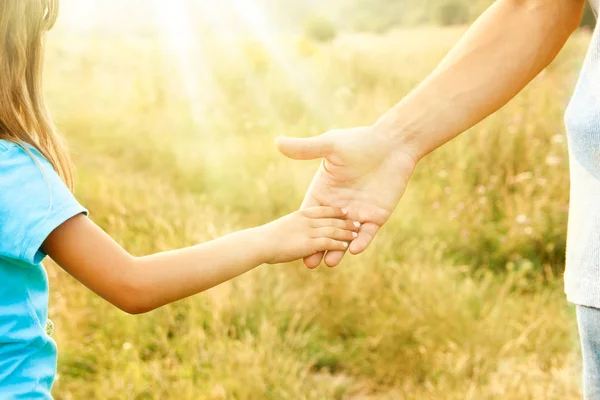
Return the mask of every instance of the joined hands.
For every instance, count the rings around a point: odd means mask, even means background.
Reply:
[[[403,193],[416,165],[416,159],[407,152],[393,149],[390,137],[372,127],[360,127],[350,129],[329,131],[320,136],[309,138],[293,138],[281,137],[277,139],[276,145],[280,152],[289,158],[300,160],[323,159],[302,203],[302,209],[318,206],[340,207],[348,211],[348,219],[361,223],[357,238],[350,243],[348,250],[352,254],[359,254],[367,248],[381,227],[387,222]],[[331,249],[325,254],[322,250],[303,259],[308,268],[317,268],[324,257],[326,265],[333,267],[340,263],[346,250]]]

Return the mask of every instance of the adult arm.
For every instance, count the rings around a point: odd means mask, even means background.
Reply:
[[[517,94],[556,57],[573,31],[578,27],[585,4],[585,0],[500,0],[495,3],[478,19],[462,39],[427,79],[415,90],[382,117],[374,127],[389,137],[399,147],[410,153],[417,160],[476,124],[503,106]]]
[[[348,208],[350,217],[363,223],[357,239],[351,243],[349,251],[355,255],[365,250],[382,225],[387,221],[403,193],[417,162],[430,152],[476,124],[503,106],[518,93],[544,68],[553,60],[580,22],[585,0],[497,0],[473,25],[434,71],[414,90],[399,103],[385,114],[373,126],[331,131],[317,137],[305,139],[279,138],[276,145],[284,155],[296,159],[324,159],[307,193],[303,206],[330,205]],[[328,266],[337,266],[345,252],[333,251],[326,254],[325,261]],[[317,268],[323,257],[323,252],[305,258],[306,267]]]

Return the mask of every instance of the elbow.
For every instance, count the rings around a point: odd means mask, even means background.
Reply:
[[[136,269],[135,267],[124,269],[132,272],[128,274],[124,273],[121,280],[114,291],[112,296],[108,300],[115,306],[124,312],[133,315],[140,315],[152,311],[157,308],[154,304],[150,295],[151,293],[144,283],[144,279],[139,277],[141,276],[135,273]]]
[[[563,21],[565,28],[568,32],[569,35],[578,29],[581,23],[586,3],[587,0],[563,0],[558,2],[561,6],[559,12],[565,14]]]
[[[144,298],[144,294],[143,291],[131,285],[127,285],[127,289],[121,290],[120,294],[110,301],[112,304],[124,312],[131,315],[140,315],[154,310],[156,307],[152,306],[148,300]]]
[[[112,304],[124,312],[131,315],[139,315],[144,314],[151,311],[156,308],[147,304],[134,296],[125,296]]]
[[[549,29],[557,34],[561,35],[565,34],[569,36],[579,27],[587,0],[512,0],[516,7],[524,7],[527,11],[535,13],[541,20],[545,22]]]

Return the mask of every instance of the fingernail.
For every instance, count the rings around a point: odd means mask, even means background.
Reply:
[[[356,228],[359,228],[361,224],[359,224],[361,223],[357,221],[353,221],[355,222],[353,223]]]
[[[348,247],[348,243],[346,242],[345,241],[343,245],[345,249],[346,248]]]
[[[343,208],[341,210],[344,215],[348,213],[347,209]]]
[[[354,238],[357,238],[358,237],[358,233],[356,232],[352,232]]]

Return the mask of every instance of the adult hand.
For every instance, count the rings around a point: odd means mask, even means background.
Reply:
[[[372,127],[360,127],[350,129],[334,130],[313,138],[277,138],[276,145],[280,152],[290,158],[298,160],[324,159],[307,192],[302,208],[318,206],[329,206],[346,208],[348,212],[348,218],[362,223],[358,237],[349,245],[350,254],[359,254],[367,248],[380,228],[388,220],[401,197],[416,165],[416,159],[407,152],[396,148],[391,143],[392,139]],[[333,268],[340,263],[344,255],[344,251],[329,251],[325,257],[325,264]],[[312,269],[319,266],[323,257],[323,253],[317,253],[304,259],[305,266]]]

